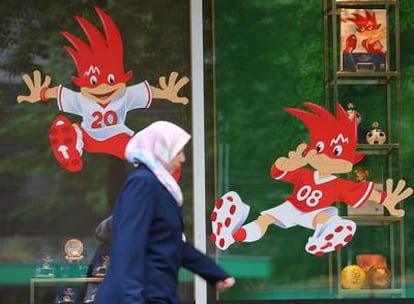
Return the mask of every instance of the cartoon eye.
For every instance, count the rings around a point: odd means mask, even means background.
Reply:
[[[373,25],[372,24],[368,24],[367,26],[367,30],[370,31],[374,30],[373,29]]]
[[[359,29],[360,33],[361,32],[367,31],[366,30],[365,26],[360,26]]]
[[[90,77],[90,81],[91,85],[96,85],[98,81],[96,76],[94,75]]]
[[[340,145],[336,145],[338,146],[335,146],[333,150],[334,154],[334,155],[338,156],[342,154],[343,150],[342,146]]]
[[[113,74],[109,74],[107,79],[109,84],[110,84],[114,83],[115,79],[115,76]]]
[[[324,143],[321,141],[319,141],[316,145],[316,151],[318,152],[322,152],[324,149]]]

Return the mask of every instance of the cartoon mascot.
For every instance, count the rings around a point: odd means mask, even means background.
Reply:
[[[57,99],[57,106],[61,112],[71,113],[82,117],[81,124],[73,124],[64,115],[59,115],[52,124],[49,137],[54,156],[63,168],[72,172],[80,171],[83,167],[82,156],[83,150],[92,153],[106,153],[123,159],[126,145],[134,133],[125,124],[126,114],[133,109],[146,108],[150,106],[152,99],[165,99],[175,103],[188,104],[188,98],[178,96],[178,92],[189,80],[186,76],[177,81],[178,74],[174,72],[170,74],[168,84],[164,76],[159,78],[160,89],[150,86],[147,81],[127,87],[126,83],[132,78],[132,71],[125,72],[123,61],[123,43],[119,30],[111,18],[102,9],[95,7],[97,13],[103,26],[104,35],[93,25],[82,17],[76,16],[75,18],[88,38],[89,44],[70,33],[66,31],[60,33],[71,43],[72,47],[64,46],[65,50],[70,54],[76,66],[78,75],[71,78],[74,84],[80,88],[80,92],[75,92],[62,86],[50,87],[51,78],[47,75],[43,82],[40,71],[34,71],[33,78],[26,74],[22,77],[30,91],[30,95],[26,96],[21,95],[16,98],[18,103],[25,101],[31,103],[46,102],[50,99]]]
[[[305,249],[308,253],[319,256],[332,251],[339,250],[352,240],[356,230],[356,225],[353,221],[339,217],[337,208],[332,206],[337,200],[356,208],[360,207],[369,200],[385,206],[391,215],[400,217],[404,216],[404,211],[395,209],[396,204],[413,194],[413,188],[406,188],[405,180],[399,180],[394,190],[391,178],[386,181],[386,191],[375,190],[373,182],[360,183],[337,177],[333,174],[341,174],[351,172],[354,165],[362,159],[365,155],[356,152],[357,144],[356,120],[350,120],[345,110],[337,102],[336,117],[322,107],[313,103],[307,102],[303,104],[313,112],[308,112],[300,109],[286,108],[285,111],[299,118],[306,126],[310,133],[310,145],[303,143],[299,144],[295,150],[289,152],[287,157],[280,157],[272,164],[270,172],[272,178],[290,183],[294,185],[292,194],[286,197],[285,202],[273,208],[262,211],[257,219],[247,224],[243,225],[250,208],[247,204],[243,203],[237,193],[233,191],[227,193],[218,200],[211,215],[212,227],[211,239],[219,249],[225,250],[235,242],[253,242],[261,239],[270,225],[275,225],[281,228],[286,229],[299,225],[313,230],[313,234],[306,243]],[[308,165],[314,169],[304,168]]]

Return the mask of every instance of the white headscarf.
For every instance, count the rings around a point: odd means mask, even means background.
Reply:
[[[158,121],[153,123],[136,134],[128,143],[125,152],[125,156],[128,161],[132,163],[144,163],[155,174],[158,179],[172,195],[181,207],[183,200],[182,192],[176,181],[167,169],[167,167],[171,161],[184,147],[191,137],[187,132],[178,126],[170,122],[164,121]]]

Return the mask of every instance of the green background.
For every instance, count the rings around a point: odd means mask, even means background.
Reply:
[[[64,241],[70,237],[80,237],[84,242],[88,257],[92,254],[97,244],[93,236],[94,227],[109,213],[124,178],[131,168],[122,161],[103,155],[84,154],[85,167],[80,173],[71,174],[58,167],[49,148],[48,129],[58,112],[54,102],[33,105],[16,103],[16,96],[27,92],[20,75],[38,69],[51,75],[53,85],[61,84],[76,90],[70,80],[75,71],[73,63],[62,47],[66,42],[59,33],[62,28],[82,37],[82,32],[73,17],[78,14],[99,25],[93,6],[103,6],[120,28],[124,41],[126,69],[135,71],[131,84],[144,80],[156,85],[159,77],[175,70],[191,78],[189,13],[190,1],[151,0],[93,1],[78,0],[68,1],[5,0],[0,3],[0,67],[1,71],[0,96],[0,303],[28,303],[28,279],[33,275],[38,253],[46,249],[60,261]],[[268,172],[273,161],[308,139],[307,130],[299,120],[283,111],[284,106],[301,108],[304,100],[325,105],[324,83],[323,12],[322,1],[282,0],[217,0],[204,2],[205,78],[207,201],[206,218],[212,209],[215,199],[228,190],[236,190],[252,208],[248,220],[254,220],[260,212],[279,204],[292,189],[290,185],[272,180]],[[234,288],[218,296],[223,300],[260,299],[304,299],[336,298],[335,288],[329,289],[329,256],[318,258],[305,253],[304,246],[311,231],[297,227],[287,230],[270,227],[263,239],[256,243],[236,244],[224,252],[217,252],[210,243],[207,248],[238,281]],[[414,1],[402,0],[400,4],[402,135],[403,166],[400,175],[412,186],[413,141],[414,57],[412,39],[414,35]],[[154,120],[163,119],[171,120],[191,131],[191,106],[183,107],[156,100],[148,111],[137,111],[128,115],[127,126],[137,131]],[[383,94],[374,88],[344,91],[342,101],[354,100],[366,123],[376,118],[384,120]],[[413,232],[414,202],[412,197],[405,204],[406,215],[404,236],[407,278],[407,296],[414,298]],[[387,251],[387,229],[380,228],[373,231],[360,230],[354,244],[343,254],[344,259],[352,262],[359,245],[374,252]],[[191,147],[189,147],[187,165],[182,182],[186,203],[184,208],[187,236],[191,239],[193,225],[192,214],[192,192]],[[180,289],[183,300],[192,299],[192,285],[181,284]],[[187,85],[182,94],[191,97],[191,89]],[[377,168],[383,166],[382,160],[373,160]],[[187,282],[189,274],[183,273],[182,280]],[[216,294],[211,290],[210,299],[216,298]],[[52,290],[46,296],[54,295]]]

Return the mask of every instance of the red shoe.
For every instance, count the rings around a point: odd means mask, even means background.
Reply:
[[[230,191],[225,194],[215,203],[215,207],[211,214],[212,234],[210,235],[210,239],[219,249],[224,250],[236,241],[233,235],[242,225],[248,216],[250,209],[248,205],[242,202],[238,194],[234,191]]]
[[[76,147],[77,138],[77,134],[74,128],[69,119],[64,116],[59,115],[53,122],[50,128],[49,135],[49,141],[53,152],[56,159],[63,168],[71,172],[77,172],[81,170],[83,166],[83,163],[79,152]]]
[[[345,48],[343,49],[343,53],[352,53],[355,49],[357,45],[357,40],[356,35],[352,34],[353,35],[348,36],[345,43]]]

